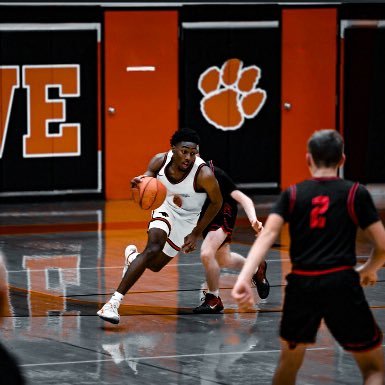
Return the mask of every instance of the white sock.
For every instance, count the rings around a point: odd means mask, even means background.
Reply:
[[[130,265],[136,258],[140,253],[136,252],[135,252],[131,254],[130,254],[128,258],[128,261]]]
[[[124,296],[120,293],[116,291],[115,292],[111,298],[112,301],[118,302],[119,306],[121,304],[119,303],[123,300]]]
[[[217,297],[218,299],[219,295],[219,288],[218,290],[212,291],[208,290],[207,293],[211,294]]]

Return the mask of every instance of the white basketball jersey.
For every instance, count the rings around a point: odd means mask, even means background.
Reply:
[[[181,181],[174,183],[169,181],[165,173],[166,166],[168,165],[171,160],[173,154],[171,150],[166,154],[166,159],[162,167],[157,174],[157,178],[163,183],[167,190],[167,195],[164,204],[166,204],[173,210],[182,215],[199,215],[203,205],[207,197],[207,192],[197,192],[195,189],[197,176],[200,169],[205,166],[205,162],[200,157],[196,157],[194,164],[190,170]]]

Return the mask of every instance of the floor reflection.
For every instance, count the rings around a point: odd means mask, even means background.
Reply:
[[[270,384],[279,352],[278,330],[286,275],[290,270],[288,251],[289,241],[286,227],[268,256],[268,274],[272,292],[266,301],[257,300],[257,307],[249,313],[239,313],[229,293],[238,273],[228,270],[223,272],[220,283],[225,312],[220,315],[192,315],[192,309],[199,304],[205,284],[204,272],[197,252],[176,258],[160,273],[146,272],[126,297],[121,308],[121,323],[116,326],[104,323],[96,316],[96,312],[115,289],[121,275],[124,250],[127,244],[136,244],[141,251],[145,247],[148,212],[140,211],[129,201],[99,202],[46,203],[25,205],[3,205],[0,216],[0,250],[7,264],[8,306],[1,332],[3,342],[18,358],[30,385],[55,384],[205,384]],[[323,326],[304,366],[298,384],[360,384],[360,377],[350,357],[338,348],[325,327]],[[365,290],[379,324],[385,329],[384,294],[385,271],[381,269],[378,286]],[[237,223],[232,249],[246,256],[255,236],[242,215]],[[371,244],[359,233],[357,247],[360,262],[364,262],[371,250]]]

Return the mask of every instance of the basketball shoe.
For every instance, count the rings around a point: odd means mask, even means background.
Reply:
[[[194,309],[193,310],[194,313],[201,314],[213,314],[220,313],[224,308],[223,304],[220,297],[216,297],[216,296],[210,293],[205,293],[207,292],[203,291],[204,296],[201,300],[204,302],[202,304]]]
[[[118,312],[119,305],[120,305],[119,301],[111,299],[111,300],[106,303],[97,313],[98,316],[105,321],[109,322],[113,324],[118,324],[120,320],[120,316]]]
[[[137,247],[134,245],[128,245],[125,250],[125,264],[123,270],[122,276],[123,278],[129,266],[139,253],[137,251]]]
[[[253,284],[257,289],[258,294],[261,299],[264,299],[268,297],[270,290],[270,285],[266,277],[267,264],[265,260],[260,265],[257,271],[252,277],[252,282]]]

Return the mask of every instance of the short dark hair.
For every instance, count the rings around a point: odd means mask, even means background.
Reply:
[[[307,144],[308,150],[312,156],[315,164],[319,167],[336,167],[342,158],[344,150],[344,144],[342,136],[335,130],[331,129],[322,129],[324,130],[315,131],[309,139]]]
[[[170,140],[171,147],[172,146],[174,146],[181,142],[190,142],[194,143],[198,145],[200,144],[200,138],[196,131],[193,130],[188,128],[184,128],[175,132],[172,136]]]

